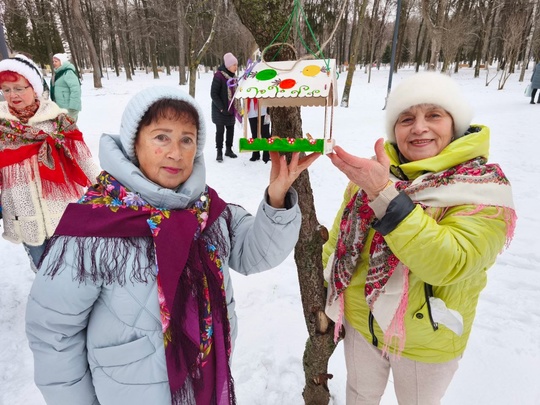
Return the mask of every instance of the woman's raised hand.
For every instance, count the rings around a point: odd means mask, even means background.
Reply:
[[[362,158],[349,154],[342,148],[338,146],[334,146],[334,152],[328,155],[334,165],[348,177],[350,181],[356,184],[365,191],[371,201],[387,186],[389,179],[389,173],[390,161],[384,150],[384,139],[380,138],[376,142],[374,147],[375,151],[375,157],[371,158]]]
[[[269,203],[274,208],[285,208],[285,197],[287,192],[300,173],[311,165],[321,154],[319,153],[312,153],[301,158],[299,152],[293,152],[290,163],[287,166],[286,156],[280,156],[279,152],[269,152],[272,164],[270,176],[270,180],[268,189]]]

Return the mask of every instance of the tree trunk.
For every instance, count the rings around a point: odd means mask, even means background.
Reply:
[[[326,290],[324,286],[322,262],[322,246],[327,234],[317,220],[308,171],[303,171],[293,185],[299,195],[299,203],[302,214],[302,223],[299,239],[295,248],[295,255],[303,309],[307,329],[309,334],[303,358],[305,381],[303,396],[306,405],[327,405],[330,397],[327,381],[332,376],[328,374],[328,361],[334,350],[333,333],[333,325],[324,313]],[[242,22],[252,34],[261,49],[265,49],[285,25],[292,14],[293,2],[271,1],[272,7],[268,6],[268,0],[232,0]],[[272,132],[282,137],[302,138],[302,122],[299,107],[272,107]],[[283,47],[274,60],[294,60],[294,53],[289,47]]]
[[[114,21],[114,16],[113,7],[111,3],[116,3],[116,0],[109,0],[108,6],[106,10],[106,16],[108,24],[108,33],[110,37],[110,47],[112,51],[112,64],[113,64],[116,76],[119,77],[120,75],[117,46],[116,37],[116,33],[114,29],[115,26]]]
[[[126,76],[127,82],[132,80],[129,57],[127,50],[127,43],[126,30],[128,29],[127,20],[124,25],[120,16],[118,5],[116,0],[110,0],[111,2],[113,12],[113,16],[116,23],[117,30],[117,34],[119,37],[119,46],[124,69]]]
[[[184,6],[183,1],[177,0],[176,6],[178,26],[177,28],[178,36],[178,47],[179,79],[179,85],[186,85],[186,78],[185,45],[185,28]]]
[[[533,23],[536,19],[537,9],[537,3],[532,4],[532,11],[528,20],[528,24],[526,36],[525,40],[525,44],[521,60],[522,60],[522,64],[520,74],[519,81],[523,82],[528,61],[527,57],[528,57],[532,45],[534,33],[533,28]]]
[[[157,60],[156,43],[155,34],[153,28],[154,24],[150,17],[147,1],[145,0],[140,0],[143,6],[143,10],[145,18],[145,25],[147,32],[148,47],[149,49],[150,61],[152,68],[154,79],[159,79],[159,74],[157,64]]]
[[[438,63],[440,54],[444,24],[445,18],[446,18],[445,11],[447,6],[448,0],[436,0],[437,6],[434,19],[430,10],[431,8],[431,0],[422,0],[422,12],[423,20],[427,22],[427,26],[431,36],[431,58],[428,66],[428,70],[436,70]]]
[[[196,80],[197,76],[196,77],[197,70],[202,58],[206,53],[209,47],[212,42],[215,35],[217,22],[220,11],[220,3],[217,3],[217,7],[214,12],[213,20],[209,35],[199,51],[195,56],[194,41],[194,36],[195,34],[192,30],[190,38],[189,61],[189,94],[193,97],[195,97]]]
[[[357,22],[354,29],[351,38],[351,49],[349,57],[347,77],[345,83],[341,103],[341,107],[349,108],[349,104],[350,90],[352,86],[353,78],[356,67],[360,45],[363,26],[363,22],[368,0],[362,0],[362,4],[360,8],[359,4],[359,0],[355,0],[355,4],[354,9],[357,16],[356,18]]]
[[[376,21],[378,18],[379,0],[373,0],[372,10],[370,23],[368,29],[369,35],[368,33],[369,41],[369,52],[368,67],[367,65],[368,71],[368,78],[367,82],[370,83],[371,75],[371,71],[374,60],[376,42],[377,30],[376,25]],[[352,85],[352,79],[351,82]]]
[[[403,45],[405,41],[405,36],[407,29],[411,7],[409,7],[409,0],[403,0],[401,4],[401,9],[399,27],[397,48],[396,51],[395,68],[395,72],[397,72],[397,68],[402,64]]]
[[[90,58],[92,63],[93,68],[93,72],[94,88],[102,88],[101,77],[101,71],[98,56],[91,36],[85,24],[82,14],[80,4],[80,0],[70,0],[70,7],[72,11],[73,18],[75,22],[78,26],[85,40],[90,54]]]

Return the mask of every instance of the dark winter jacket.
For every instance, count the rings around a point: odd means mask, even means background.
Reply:
[[[224,76],[222,72],[224,72],[231,77],[234,77],[233,73],[226,69],[224,65],[221,65],[218,70],[214,75],[211,87],[212,111],[211,115],[213,124],[231,126],[235,124],[235,118],[232,105],[231,105],[230,111],[229,108],[230,101],[228,95],[227,77]]]
[[[539,63],[535,66],[531,79],[531,84],[532,88],[536,89],[540,89],[540,63]]]

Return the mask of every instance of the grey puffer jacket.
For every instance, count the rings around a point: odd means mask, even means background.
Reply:
[[[46,274],[63,243],[55,243],[44,258],[29,295],[26,318],[26,330],[35,365],[35,382],[49,405],[116,405],[120,404],[143,405],[167,405],[172,403],[168,381],[156,281],[139,282],[130,277],[135,266],[144,266],[148,260],[145,250],[153,242],[147,238],[132,238],[133,247],[122,264],[126,282],[122,285],[116,282],[107,283],[102,280],[78,282],[75,278],[78,257],[74,257],[75,241],[70,237],[61,237],[58,241],[67,243],[65,266],[51,279]],[[219,226],[228,244],[229,255],[223,257],[224,284],[233,343],[237,332],[234,297],[229,268],[246,275],[267,270],[280,264],[292,250],[298,238],[301,220],[296,193],[292,188],[287,195],[289,209],[275,209],[262,200],[256,216],[252,216],[241,207],[228,204],[232,215],[230,234],[225,218],[221,217],[211,226]],[[100,158],[103,168],[132,190],[137,190],[145,200],[150,197],[174,206],[172,194],[183,190],[165,190],[144,178],[137,167],[126,158],[117,136],[103,135],[100,145]],[[110,249],[116,238],[100,238],[98,251],[83,250],[82,259],[87,263],[95,259],[99,267],[102,250]],[[197,161],[190,181],[202,183],[192,189],[198,189],[205,184],[204,163],[201,155]],[[137,188],[123,181],[136,178]],[[163,199],[160,193],[169,194]]]

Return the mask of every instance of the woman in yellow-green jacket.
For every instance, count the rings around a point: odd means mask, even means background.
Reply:
[[[387,141],[380,139],[375,144],[375,158],[365,159],[351,155],[338,146],[329,158],[351,181],[345,192],[344,200],[323,250],[323,260],[328,283],[327,314],[336,321],[336,336],[342,325],[345,331],[344,346],[347,369],[347,404],[378,404],[386,387],[390,369],[393,375],[395,392],[400,404],[439,404],[458,367],[458,362],[464,352],[471,329],[480,292],[486,285],[487,271],[494,263],[497,256],[512,238],[516,220],[510,184],[498,164],[487,164],[489,149],[489,128],[471,124],[472,111],[455,82],[447,76],[437,73],[420,73],[403,80],[389,96],[386,111]]]

